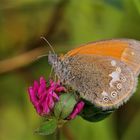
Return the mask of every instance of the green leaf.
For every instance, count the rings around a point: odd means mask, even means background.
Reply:
[[[108,117],[113,111],[114,110],[102,110],[101,108],[97,108],[95,105],[89,104],[85,101],[86,104],[85,105],[84,109],[80,115],[80,116],[86,120],[91,122],[95,122],[100,121]]]
[[[73,109],[77,102],[73,93],[67,93],[62,95],[61,94],[59,102],[56,103],[54,110],[55,116],[59,119],[64,119],[70,115],[70,114],[73,110]]]
[[[35,130],[35,134],[36,133],[40,135],[49,135],[55,132],[55,131],[57,127],[57,123],[56,119],[53,119],[49,120],[44,123],[38,128]]]

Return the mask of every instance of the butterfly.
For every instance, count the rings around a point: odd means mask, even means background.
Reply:
[[[140,73],[140,42],[132,39],[112,39],[110,40],[100,41],[83,45],[70,51],[62,56],[58,56],[55,52],[51,52],[48,57],[48,61],[52,66],[56,74],[62,83],[67,85],[71,87],[78,92],[81,98],[93,104],[97,107],[101,108],[103,110],[107,110],[116,109],[125,103],[132,96],[135,91],[137,86],[138,76]]]

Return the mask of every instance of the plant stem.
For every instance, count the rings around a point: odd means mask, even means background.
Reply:
[[[56,140],[60,140],[60,130],[61,129],[57,128],[56,133]]]

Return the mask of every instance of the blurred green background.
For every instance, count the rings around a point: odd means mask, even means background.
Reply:
[[[36,57],[48,53],[49,47],[44,46],[48,46],[44,41],[40,39],[40,36],[45,36],[53,46],[58,54],[64,53],[69,50],[82,44],[103,39],[118,38],[131,38],[140,40],[140,0],[60,0],[0,0],[0,140],[50,140],[54,138],[54,136],[40,136],[33,134],[33,129],[37,127],[42,120],[36,113],[32,105],[29,101],[27,93],[27,88],[34,80],[39,78],[39,76],[43,75],[47,78],[50,72],[50,67],[47,61],[47,57],[42,58],[37,60]],[[90,123],[78,117],[66,125],[61,130],[61,139],[66,140],[140,140],[140,83],[136,92],[136,93],[127,104],[123,106],[105,120],[97,123]]]

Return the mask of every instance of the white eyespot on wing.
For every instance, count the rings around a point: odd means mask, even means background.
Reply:
[[[104,96],[103,99],[104,102],[108,102],[109,101],[109,97],[108,96]]]
[[[105,91],[104,91],[101,93],[103,97],[103,101],[106,102],[110,101],[109,100],[108,93]]]
[[[122,84],[120,83],[117,84],[117,89],[122,89]]]
[[[111,97],[114,98],[117,96],[117,92],[116,91],[112,91],[111,93]]]
[[[112,79],[109,84],[111,88],[112,86],[113,88],[113,83],[120,80],[120,72],[116,71],[115,71],[110,74],[109,75],[111,78],[112,76]]]
[[[112,60],[111,63],[112,66],[116,66],[116,61],[114,60]]]

